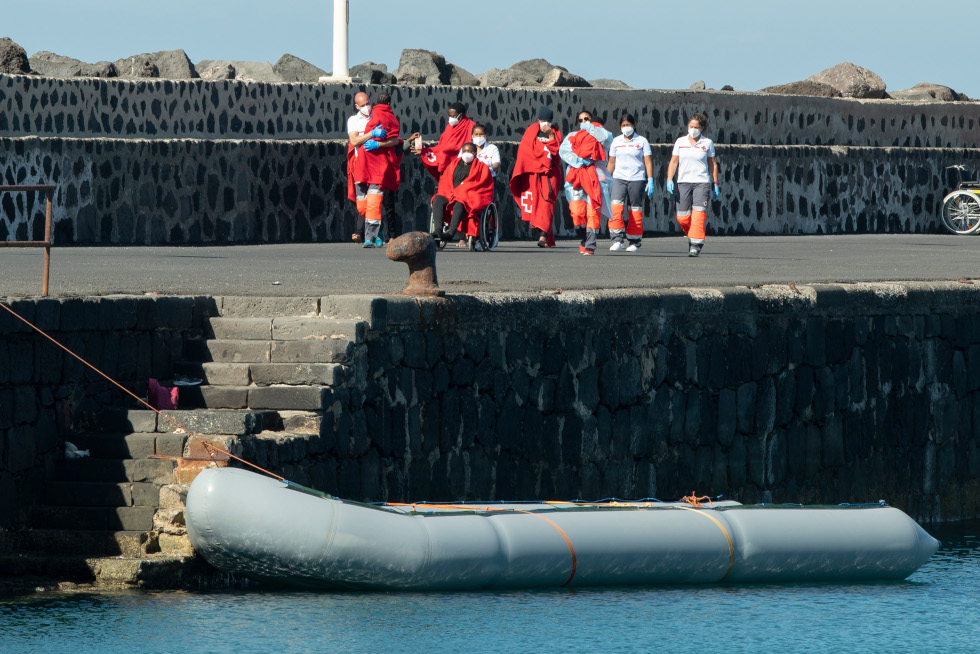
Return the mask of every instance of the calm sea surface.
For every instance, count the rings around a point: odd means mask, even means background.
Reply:
[[[274,592],[269,591],[135,592],[108,594],[52,594],[0,599],[0,652],[140,652],[468,652],[788,652],[980,652],[980,520],[929,530],[944,543],[937,555],[907,581],[895,583],[838,585],[718,586],[426,594]]]

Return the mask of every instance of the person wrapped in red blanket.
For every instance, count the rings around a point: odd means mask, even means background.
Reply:
[[[562,138],[560,131],[552,126],[553,112],[549,107],[543,106],[538,109],[538,120],[526,129],[519,146],[513,171],[509,184],[511,192],[520,209],[522,219],[539,232],[538,247],[555,247],[553,218],[562,178],[558,151]]]
[[[568,166],[565,178],[565,185],[572,221],[580,240],[579,249],[582,254],[592,255],[596,248],[603,210],[608,213],[608,207],[604,207],[603,196],[608,196],[608,188],[611,183],[606,168],[596,164],[608,159],[604,144],[612,135],[586,111],[580,111],[577,117],[579,129],[566,137],[559,150],[562,159]]]
[[[458,158],[449,163],[441,176],[436,194],[432,199],[433,215],[444,225],[444,217],[449,215],[449,227],[433,232],[432,236],[446,242],[453,241],[460,227],[469,238],[471,249],[475,249],[475,238],[478,234],[480,213],[493,201],[494,194],[493,177],[488,166],[476,160],[476,146],[472,143],[464,143]]]
[[[451,163],[458,157],[463,144],[470,142],[472,131],[475,123],[466,116],[466,106],[459,102],[448,105],[448,122],[436,145],[431,147],[424,147],[420,150],[416,149],[414,143],[422,136],[417,132],[410,137],[413,152],[420,155],[422,163],[428,172],[438,180]]]
[[[371,116],[364,128],[364,133],[373,135],[355,154],[349,180],[348,195],[354,194],[355,201],[364,194],[364,214],[365,224],[364,247],[381,247],[381,235],[383,193],[396,193],[400,184],[400,168],[402,153],[399,122],[390,108],[391,97],[386,92],[378,95],[378,101],[371,111]],[[349,154],[349,171],[351,170]]]

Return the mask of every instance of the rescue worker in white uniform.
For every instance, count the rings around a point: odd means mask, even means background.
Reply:
[[[635,253],[641,245],[643,232],[643,193],[652,198],[654,191],[654,186],[651,148],[647,138],[635,133],[635,117],[627,112],[620,121],[621,134],[614,138],[609,153],[608,169],[613,178],[611,197],[612,216],[608,223],[612,251],[624,250]],[[624,220],[624,214],[628,209],[628,222]]]
[[[708,125],[707,116],[697,112],[691,116],[688,122],[688,134],[680,138],[675,142],[667,174],[667,192],[675,196],[676,218],[688,239],[689,256],[698,257],[705,243],[705,225],[710,197],[717,200],[721,194],[718,179],[718,167],[715,157],[714,143],[704,135]],[[677,175],[676,187],[673,179],[676,171]]]

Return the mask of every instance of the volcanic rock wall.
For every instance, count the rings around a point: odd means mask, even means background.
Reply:
[[[53,183],[59,187],[55,197],[55,239],[57,243],[148,244],[344,241],[353,229],[355,213],[346,198],[344,130],[357,86],[187,81],[132,81],[0,76],[0,184]],[[708,232],[716,234],[769,233],[938,232],[940,203],[952,180],[946,167],[959,163],[979,169],[975,135],[980,128],[980,104],[915,104],[714,92],[619,91],[596,89],[542,90],[434,87],[387,87],[406,133],[417,129],[434,139],[443,128],[447,104],[460,100],[468,103],[470,117],[489,124],[491,137],[502,148],[503,173],[498,182],[498,197],[505,237],[524,237],[527,229],[504,185],[514,161],[517,140],[541,103],[551,105],[563,130],[581,107],[596,108],[613,122],[624,109],[636,113],[639,130],[656,143],[672,143],[694,109],[708,113],[722,171],[722,199],[713,204]],[[0,194],[0,240],[36,239],[43,229],[40,205],[28,195]],[[436,186],[413,157],[405,156],[399,205],[406,227],[428,228],[426,205]],[[672,205],[662,194],[670,146],[653,146],[658,195],[646,206],[645,231],[653,233],[675,233]],[[570,220],[562,202],[558,233],[570,235]]]

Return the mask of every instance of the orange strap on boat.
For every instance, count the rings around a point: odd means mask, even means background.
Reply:
[[[678,506],[677,508],[688,511],[692,511],[705,517],[712,521],[722,532],[727,542],[729,553],[729,560],[728,567],[725,573],[719,580],[719,582],[724,581],[730,573],[733,567],[734,561],[734,546],[733,541],[729,533],[723,524],[716,518],[703,511],[693,507]]]
[[[215,451],[221,453],[261,472],[282,481],[286,481],[284,477],[275,474],[220,448],[214,444],[187,430],[171,417],[163,413],[107,375],[36,326],[18,314],[1,301],[0,306],[11,314],[99,375],[139,402],[176,427],[175,433],[183,433],[201,442],[213,459]]]
[[[572,563],[571,572],[567,580],[561,586],[566,587],[572,582],[577,570],[577,557],[575,549],[568,535],[562,528],[549,518],[538,513],[529,511],[518,510],[517,512],[532,515],[546,521],[550,524],[560,533],[569,549],[571,556]]]

